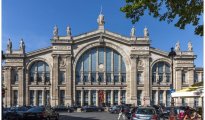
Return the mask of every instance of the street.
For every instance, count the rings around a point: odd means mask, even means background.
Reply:
[[[117,120],[118,116],[118,114],[111,114],[107,112],[75,112],[71,113],[65,112],[61,112],[60,115],[60,120]]]

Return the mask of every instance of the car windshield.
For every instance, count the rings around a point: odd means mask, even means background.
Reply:
[[[28,112],[40,112],[44,111],[44,108],[42,107],[35,107],[30,109],[29,108]]]
[[[155,113],[154,109],[148,109],[144,108],[146,109],[139,109],[141,108],[137,109],[136,114],[149,114],[147,115],[155,114]]]

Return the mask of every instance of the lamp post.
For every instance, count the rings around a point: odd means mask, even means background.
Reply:
[[[47,91],[46,93],[46,87],[45,85],[44,92],[44,106],[47,106],[47,93],[46,95]]]
[[[171,64],[172,68],[172,83],[171,81],[172,85],[171,83],[170,88],[173,92],[173,87],[174,89],[173,84],[173,69],[174,71],[173,66],[173,60],[176,55],[176,52],[175,52],[173,47],[172,46],[170,53],[169,51],[169,55],[167,55],[171,58],[172,62]],[[170,119],[174,119],[174,98],[171,97],[171,108],[170,115]]]

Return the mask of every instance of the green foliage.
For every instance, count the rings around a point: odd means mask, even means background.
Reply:
[[[195,34],[202,36],[203,36],[203,20],[200,21],[200,19],[204,19],[202,18],[203,10],[203,0],[126,0],[126,4],[127,3],[123,8],[122,6],[121,11],[125,13],[126,15],[126,17],[131,19],[133,24],[138,21],[140,20],[140,19],[145,13],[147,11],[149,15],[154,17],[155,18],[159,19],[159,21],[167,21],[168,23],[175,22],[175,26],[180,28],[181,29],[185,29],[185,26],[189,24],[195,26]]]

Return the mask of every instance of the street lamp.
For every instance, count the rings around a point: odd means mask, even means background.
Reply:
[[[173,91],[173,69],[174,71],[173,66],[173,60],[176,55],[176,51],[175,53],[173,46],[171,49],[171,51],[170,51],[168,56],[171,58],[172,62],[171,64],[172,68],[172,84],[170,86],[171,91]],[[174,98],[171,97],[171,106],[170,117],[173,118],[174,116]]]

